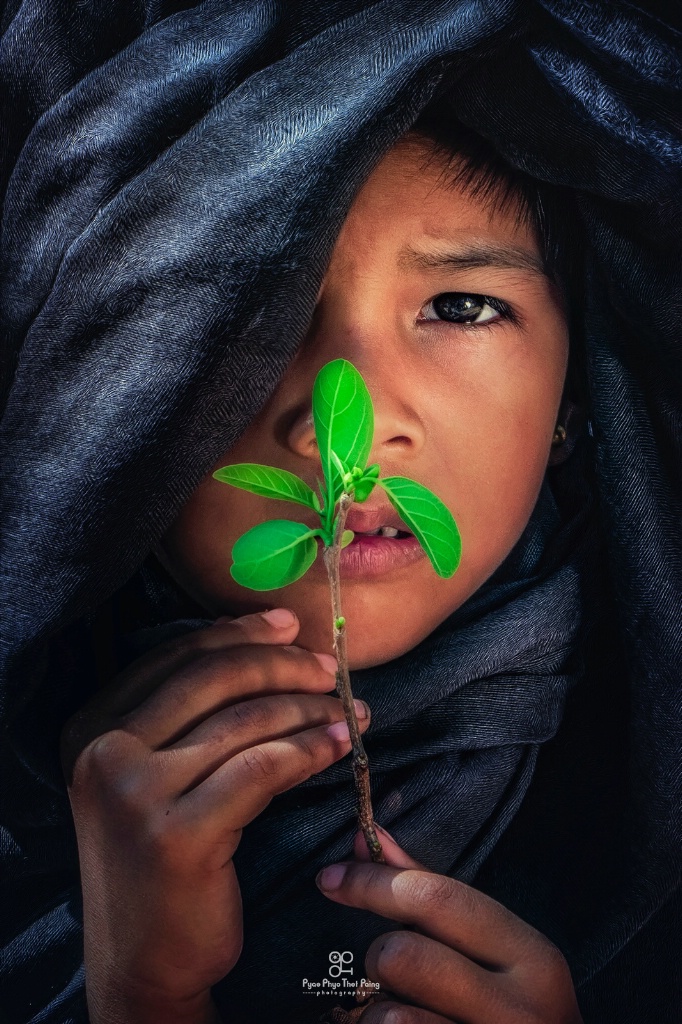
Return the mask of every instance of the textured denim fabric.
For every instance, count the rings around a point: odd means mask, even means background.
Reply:
[[[441,86],[447,88],[454,115],[490,140],[511,162],[539,178],[574,190],[588,248],[581,332],[585,338],[592,430],[564,466],[551,470],[527,532],[490,583],[412,652],[383,667],[355,673],[354,689],[369,696],[375,717],[367,740],[377,786],[377,817],[413,855],[484,889],[557,942],[571,965],[586,1024],[677,1024],[682,1002],[682,970],[670,968],[682,941],[677,896],[681,867],[682,459],[680,312],[681,19],[658,4],[467,2],[208,3],[11,0],[2,15],[3,215],[0,291],[3,381],[0,607],[2,857],[0,1006],[13,1023],[77,1024],[85,1020],[77,849],[57,751],[60,726],[95,686],[91,620],[133,576],[190,492],[266,402],[305,334],[331,247],[353,196],[370,168]],[[340,764],[279,798],[245,832],[236,860],[245,895],[248,940],[237,968],[215,991],[230,1021],[314,1021],[322,1010],[300,1000],[300,978],[318,975],[331,947],[363,951],[387,922],[330,905],[313,887],[316,867],[349,853],[354,818],[347,765]],[[192,626],[155,594],[146,625],[182,630]],[[118,647],[156,644],[162,634],[133,632]]]

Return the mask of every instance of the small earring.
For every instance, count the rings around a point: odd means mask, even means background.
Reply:
[[[557,424],[552,439],[552,446],[557,447],[563,444],[566,440],[567,432],[564,426],[560,424]]]

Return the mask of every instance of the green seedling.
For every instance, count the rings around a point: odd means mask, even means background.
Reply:
[[[339,559],[341,550],[353,541],[354,533],[343,528],[352,502],[364,503],[377,484],[382,487],[407,528],[417,537],[438,576],[450,579],[460,563],[461,539],[454,518],[442,501],[425,486],[401,476],[379,478],[379,464],[367,465],[374,434],[374,410],[364,379],[350,362],[339,358],[326,364],[318,373],[313,388],[313,420],[324,480],[317,479],[321,497],[305,482],[288,471],[257,464],[245,463],[223,467],[212,474],[217,480],[265,497],[293,502],[312,510],[319,516],[320,526],[316,528],[287,519],[272,520],[256,525],[237,539],[232,550],[231,576],[239,585],[262,592],[285,587],[302,577],[317,558],[317,537],[323,541],[323,557],[330,580],[334,651],[338,662],[337,689],[342,701],[351,737],[359,822],[372,859],[379,862],[384,859],[374,826],[370,795],[368,759],[363,746],[354,709],[346,651],[346,622],[341,610]]]

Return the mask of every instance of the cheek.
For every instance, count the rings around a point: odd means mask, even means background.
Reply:
[[[464,550],[477,561],[485,564],[492,562],[492,569],[504,559],[521,535],[533,511],[546,470],[548,442],[533,432],[520,430],[515,434],[511,425],[503,441],[496,438],[479,438],[476,448],[472,450],[461,519]]]
[[[204,582],[211,580],[214,573],[219,572],[224,560],[220,556],[223,549],[229,549],[231,542],[229,524],[235,523],[230,499],[232,495],[221,492],[220,485],[208,478],[194,493],[164,536],[163,547],[177,569]]]
[[[564,354],[559,350],[555,361],[518,360],[471,375],[450,399],[451,413],[442,435],[456,440],[442,447],[439,461],[451,483],[451,506],[462,532],[463,557],[482,582],[504,559],[521,535],[532,513],[544,478],[563,384]]]

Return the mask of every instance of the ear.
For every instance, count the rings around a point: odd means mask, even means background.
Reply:
[[[548,467],[558,465],[566,461],[572,453],[579,438],[586,431],[587,419],[585,410],[564,396],[562,400],[557,418],[557,428],[562,428],[565,435],[564,439],[559,441],[553,441],[548,461]]]

